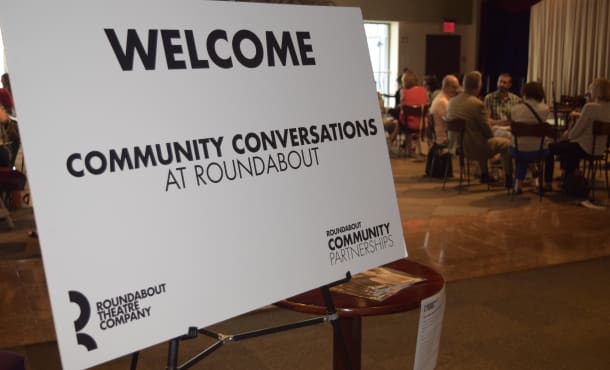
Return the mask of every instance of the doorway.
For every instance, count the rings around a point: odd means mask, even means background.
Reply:
[[[435,75],[440,81],[446,74],[456,74],[459,78],[460,70],[461,40],[461,35],[426,35],[426,58],[425,75]]]

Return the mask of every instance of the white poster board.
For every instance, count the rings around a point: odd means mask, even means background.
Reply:
[[[30,1],[2,1],[0,19],[14,92],[55,324],[63,365],[67,369],[88,367],[187,333],[188,326],[203,327],[344,277],[347,271],[354,273],[407,256],[360,11],[348,8],[247,4],[193,0]]]

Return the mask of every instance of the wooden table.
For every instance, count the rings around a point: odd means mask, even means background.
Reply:
[[[362,316],[382,315],[406,311],[419,308],[421,301],[439,292],[444,287],[444,280],[440,274],[428,267],[407,259],[401,259],[383,266],[388,267],[413,275],[425,278],[425,281],[404,289],[391,297],[381,302],[337,292],[330,290],[339,318],[339,326],[346,344],[349,359],[353,370],[361,370],[361,320]],[[327,314],[327,309],[320,289],[315,289],[277,303],[278,306],[301,312],[320,315]],[[348,369],[345,363],[339,335],[335,332],[334,338],[333,369],[338,370]]]

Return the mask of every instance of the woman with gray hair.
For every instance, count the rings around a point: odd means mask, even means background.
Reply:
[[[591,102],[585,104],[577,121],[569,130],[564,133],[558,142],[549,146],[549,149],[551,153],[559,156],[562,168],[564,172],[564,177],[570,176],[576,174],[578,169],[580,160],[589,155],[599,155],[604,153],[608,141],[604,139],[596,141],[596,146],[592,151],[593,137],[593,122],[597,120],[606,121],[610,121],[610,81],[605,78],[598,78],[594,80],[591,93]]]

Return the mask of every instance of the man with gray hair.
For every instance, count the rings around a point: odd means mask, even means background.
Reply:
[[[478,161],[480,167],[482,183],[489,183],[494,181],[489,175],[487,160],[497,154],[501,154],[505,175],[505,184],[509,189],[512,185],[512,160],[509,152],[510,140],[506,138],[493,136],[488,120],[484,104],[478,97],[482,86],[482,76],[480,72],[474,71],[466,74],[463,79],[464,92],[451,99],[448,105],[447,120],[459,118],[464,119],[466,123],[464,137],[464,154],[467,159]],[[457,139],[453,133],[449,131],[449,152],[455,153],[457,145]]]

